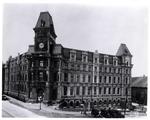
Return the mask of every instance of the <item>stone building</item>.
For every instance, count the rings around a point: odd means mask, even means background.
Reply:
[[[117,55],[110,55],[97,52],[99,51],[92,52],[86,51],[63,47],[61,44],[56,44],[56,38],[57,36],[54,29],[54,26],[51,15],[47,12],[41,12],[36,25],[34,29],[35,34],[34,41],[34,45],[29,45],[28,51],[23,54],[21,54],[14,58],[10,57],[5,65],[5,80],[4,93],[24,101],[28,101],[37,102],[39,96],[43,96],[43,102],[47,103],[51,101],[59,101],[63,100],[71,106],[79,106],[81,102],[88,102],[93,101],[93,103],[103,107],[110,106],[120,106],[121,101],[126,101],[128,105],[130,105],[131,99],[131,86],[130,88],[131,77],[132,61],[131,63],[132,56],[130,52],[125,44],[121,44],[116,54]]]

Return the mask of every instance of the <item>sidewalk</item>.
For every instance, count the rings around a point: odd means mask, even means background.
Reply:
[[[8,97],[10,98],[10,102],[17,105],[25,108],[39,115],[45,116],[48,117],[58,117],[56,118],[63,117],[79,117],[77,118],[81,117],[85,117],[83,118],[89,117],[83,114],[81,114],[81,112],[68,111],[64,111],[57,109],[56,110],[57,106],[56,105],[52,106],[48,106],[42,103],[41,104],[41,111],[40,108],[40,104],[38,103],[26,103],[13,98],[9,96]]]

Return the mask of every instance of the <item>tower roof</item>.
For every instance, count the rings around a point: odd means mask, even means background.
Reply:
[[[50,16],[49,12],[45,11],[47,12],[40,12],[40,14],[36,25],[34,29],[35,30],[39,28],[39,29],[43,28],[41,29],[45,28],[48,28],[50,31],[51,34],[55,39],[57,36],[55,33],[53,22],[51,15]]]
[[[128,56],[132,56],[129,50],[126,45],[127,44],[124,44],[122,43],[119,48],[116,54],[116,56],[122,56],[123,55]]]
[[[44,27],[51,27],[49,26],[53,25],[53,23],[51,15],[50,16],[49,12],[40,12],[40,16],[39,17],[36,25],[35,28],[41,27],[41,26],[42,21],[44,23]]]

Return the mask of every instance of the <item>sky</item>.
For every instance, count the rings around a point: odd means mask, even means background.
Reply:
[[[148,64],[148,45],[147,47],[148,39],[148,14],[147,9],[143,7],[136,7],[126,6],[122,7],[116,6],[99,6],[80,4],[5,4],[3,10],[3,55],[2,59],[5,63],[11,54],[14,58],[19,53],[23,53],[28,50],[28,46],[34,44],[34,33],[33,29],[35,26],[40,13],[40,12],[44,11],[48,11],[51,15],[53,19],[54,27],[57,37],[56,42],[63,45],[64,47],[77,49],[90,51],[94,52],[96,49],[100,53],[115,55],[121,43],[126,44],[129,50],[133,56],[132,60],[133,66],[132,72],[132,76],[142,76],[148,74],[147,68]]]

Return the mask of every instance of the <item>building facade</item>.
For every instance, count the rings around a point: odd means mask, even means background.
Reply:
[[[36,25],[34,29],[35,34],[34,41],[34,45],[29,45],[28,51],[23,54],[19,54],[18,56],[14,58],[10,57],[6,63],[4,67],[5,74],[5,78],[4,93],[24,101],[29,101],[36,102],[39,96],[43,96],[43,102],[47,103],[51,101],[59,101],[63,100],[71,106],[79,106],[82,101],[88,103],[93,101],[93,103],[103,107],[112,106],[120,106],[121,102],[123,101],[127,103],[127,105],[131,105],[131,88],[130,84],[131,82],[132,56],[130,52],[125,44],[121,44],[115,56],[106,54],[98,53],[98,51],[92,52],[63,47],[61,44],[56,44],[56,38],[57,36],[54,29],[54,26],[51,15],[47,12],[41,12]]]
[[[132,77],[131,88],[131,98],[133,103],[137,103],[141,105],[147,105],[147,76],[143,76],[141,77]]]

